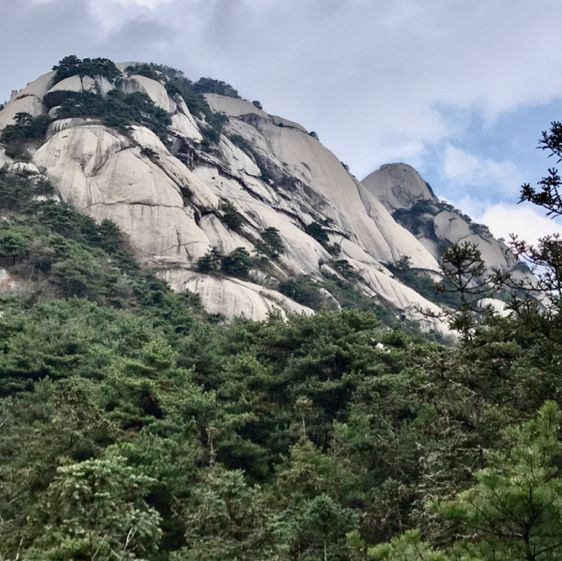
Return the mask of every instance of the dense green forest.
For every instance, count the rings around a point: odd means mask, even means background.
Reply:
[[[462,321],[474,312],[463,307],[452,320],[466,329],[457,347],[446,346],[386,324],[374,312],[351,309],[283,320],[274,314],[264,323],[241,319],[227,324],[203,311],[195,295],[174,293],[137,263],[121,232],[110,222],[97,223],[51,197],[52,187],[44,180],[1,172],[0,177],[0,266],[18,281],[19,291],[0,293],[0,559],[7,561],[134,560],[167,561],[343,561],[381,559],[400,561],[548,561],[562,558],[562,445],[560,434],[562,395],[562,327],[559,292],[551,292],[561,277],[560,243],[553,239],[534,249],[519,241],[518,252],[541,265],[541,289],[551,297],[544,306],[518,295],[507,318],[489,313],[475,321]],[[541,189],[524,186],[523,197],[542,206],[555,205],[554,192],[559,186],[551,181]]]

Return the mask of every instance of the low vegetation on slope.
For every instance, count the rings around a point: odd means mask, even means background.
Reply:
[[[68,96],[57,110],[57,119],[80,117],[87,117],[100,118],[108,126],[123,130],[132,125],[138,125],[145,126],[165,139],[167,134],[167,128],[170,124],[170,118],[166,111],[156,106],[146,94],[139,92],[127,94],[117,90],[112,90],[104,96],[90,92],[76,93]]]
[[[366,212],[353,179],[343,169],[339,161],[298,127],[285,125],[292,131],[275,150],[264,131],[272,124],[274,137],[284,120],[264,114],[255,115],[255,106],[245,101],[224,100],[224,96],[237,97],[237,93],[229,84],[205,78],[193,83],[177,70],[161,65],[139,63],[120,69],[108,59],[80,59],[72,55],[58,62],[53,73],[34,85],[44,104],[38,108],[19,103],[29,97],[20,91],[11,102],[34,113],[49,109],[47,114],[16,113],[15,122],[9,109],[0,140],[8,155],[18,160],[30,160],[57,183],[63,199],[78,204],[94,217],[111,216],[132,236],[138,252],[176,286],[196,284],[194,271],[215,275],[219,280],[207,279],[206,290],[200,288],[205,305],[214,310],[240,310],[262,320],[268,310],[280,305],[284,311],[302,309],[299,304],[318,310],[351,307],[386,313],[385,322],[397,322],[400,315],[419,321],[418,308],[431,307],[437,296],[433,282],[420,277],[423,294],[410,290],[380,266],[379,258],[392,261],[407,254],[418,267],[437,269],[436,261],[388,217],[386,226],[379,226]],[[344,212],[348,205],[334,199],[333,203],[342,210],[331,219],[321,213],[329,207],[326,186],[332,182],[354,194],[355,211]],[[249,114],[228,118],[221,101],[242,106]],[[158,135],[166,147],[153,143],[147,131],[130,132],[133,126],[147,127]],[[290,165],[281,154],[298,146],[298,161]],[[250,287],[222,282],[225,277],[236,277],[258,286]],[[444,337],[448,336],[441,323],[433,318],[426,321]],[[300,166],[310,174],[309,185],[298,179]],[[358,212],[369,227],[355,229]],[[225,304],[225,285],[237,306]],[[171,240],[168,246],[150,241],[158,237]],[[207,99],[203,92],[219,92]],[[77,175],[70,177],[69,170],[75,168]],[[315,167],[318,156],[325,162]],[[116,207],[115,192],[121,193]],[[183,205],[188,212],[176,212]],[[150,206],[151,212],[139,212]],[[85,188],[95,184],[95,190]]]
[[[53,81],[57,83],[68,77],[77,76],[83,77],[88,76],[93,78],[98,77],[103,77],[112,83],[121,75],[114,62],[106,58],[90,58],[80,59],[74,55],[70,55],[63,58],[58,64],[53,67],[55,74]]]
[[[178,95],[184,100],[190,111],[195,117],[204,119],[207,126],[203,128],[204,137],[207,144],[217,143],[226,120],[224,115],[212,111],[203,94],[208,93],[218,93],[232,97],[239,98],[238,92],[233,87],[226,83],[208,78],[201,78],[198,82],[193,82],[184,76],[181,71],[167,66],[148,63],[129,65],[125,70],[128,75],[136,74],[164,82],[168,94],[173,97]]]
[[[294,316],[285,321],[275,314],[260,323],[239,319],[227,324],[203,311],[195,295],[172,293],[164,283],[139,266],[125,236],[111,221],[95,222],[54,198],[52,185],[36,176],[0,172],[0,559],[34,561],[368,561],[554,561],[562,557],[562,453],[560,429],[562,342],[560,241],[549,239],[532,249],[521,241],[515,249],[540,267],[537,288],[550,297],[544,307],[529,299],[513,300],[509,317],[481,313],[473,306],[483,287],[465,281],[483,275],[475,245],[454,246],[443,261],[454,296],[458,309],[449,319],[463,336],[454,350],[399,328],[389,328],[371,300],[346,282],[356,274],[342,258],[321,222],[312,222],[307,233],[331,252],[333,275],[321,283],[303,275],[283,280],[278,290],[320,311],[316,316]],[[114,93],[101,100],[93,94],[69,96],[60,109],[68,115],[118,119],[119,127],[163,116],[143,98]],[[129,73],[164,73],[168,90],[199,106],[212,134],[220,135],[220,117],[212,124],[201,93],[227,85],[206,81],[198,86],[167,67],[136,65]],[[223,255],[213,250],[198,261],[204,272],[247,278],[256,258],[242,248]],[[5,131],[11,147],[34,142],[43,136],[48,120],[22,115]],[[100,75],[112,80],[113,66],[102,59],[67,60],[56,69],[58,77]],[[523,196],[559,215],[559,176],[541,181],[542,191],[526,185]],[[260,249],[272,262],[286,250],[275,227],[259,231]],[[422,292],[434,289],[432,278],[418,276],[406,260],[394,270]],[[225,225],[234,232],[243,228],[235,209],[221,205]],[[545,136],[546,145],[560,158],[560,124],[554,136]],[[329,311],[324,288],[348,309]]]
[[[48,126],[53,120],[78,117],[100,119],[105,125],[125,131],[132,125],[145,126],[157,134],[165,143],[168,138],[171,121],[167,112],[154,104],[148,95],[142,92],[125,93],[118,88],[123,76],[112,61],[104,58],[82,59],[72,55],[64,58],[52,69],[56,71],[51,84],[56,84],[64,79],[74,76],[97,78],[104,78],[118,86],[104,95],[98,92],[89,91],[79,92],[66,92],[62,101],[56,109],[56,116],[41,115],[34,117],[26,112],[18,113],[15,117],[15,122],[4,128],[0,136],[0,141],[6,146],[8,156],[25,160],[28,144],[44,140]],[[226,119],[224,115],[212,112],[202,93],[215,92],[234,97],[238,97],[236,90],[226,83],[208,78],[203,78],[194,83],[184,77],[180,71],[164,66],[152,64],[138,64],[127,67],[125,73],[129,75],[136,74],[163,81],[169,94],[173,96],[180,95],[195,116],[204,119],[202,126],[207,146],[218,142]]]
[[[262,323],[239,320],[227,326],[204,314],[193,296],[176,294],[137,265],[121,233],[109,222],[98,224],[51,198],[49,185],[37,179],[0,174],[0,262],[19,288],[0,297],[0,559],[42,560],[323,560],[557,559],[561,553],[560,450],[559,432],[562,347],[559,308],[544,313],[531,303],[519,303],[510,318],[488,317],[456,350],[382,326],[375,314],[359,311],[325,312],[312,317],[297,316],[286,322],[275,316]]]

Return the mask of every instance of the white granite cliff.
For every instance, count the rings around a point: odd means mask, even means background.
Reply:
[[[53,71],[40,77],[12,97],[0,114],[0,130],[12,123],[17,112],[27,112],[33,116],[48,115],[52,119],[44,139],[30,148],[33,165],[52,180],[60,198],[99,221],[110,218],[127,234],[139,259],[151,267],[176,290],[189,289],[199,294],[208,310],[230,317],[241,315],[260,320],[273,310],[288,314],[312,311],[277,291],[279,282],[306,274],[311,279],[342,278],[342,262],[356,289],[404,317],[418,322],[425,328],[447,332],[441,323],[420,313],[420,308],[439,312],[438,307],[395,278],[386,266],[408,256],[413,267],[427,271],[439,272],[438,256],[432,245],[395,221],[391,213],[420,198],[432,200],[433,194],[412,168],[384,168],[361,184],[348,172],[336,156],[298,124],[269,114],[244,100],[217,94],[205,94],[210,109],[227,117],[221,135],[212,146],[205,139],[206,122],[201,114],[192,114],[181,96],[167,93],[165,76],[158,80],[125,72],[114,82],[101,77],[71,76],[55,83]],[[131,126],[128,131],[115,128],[94,117],[58,118],[58,107],[73,92],[92,92],[104,96],[115,87],[126,93],[142,92],[167,113],[171,119],[165,142],[145,126]],[[275,227],[286,249],[264,269],[254,271],[250,279],[204,274],[197,270],[197,261],[213,248],[225,254],[243,246],[252,256],[258,253],[264,230]],[[242,225],[236,229],[229,227],[224,208],[226,203],[242,217]],[[306,228],[315,222],[329,239],[321,242]],[[439,221],[441,232],[452,228],[444,215]],[[0,149],[0,164],[14,165]],[[395,184],[407,184],[407,188],[395,190]],[[465,239],[456,232],[452,238]]]
[[[363,186],[378,199],[399,223],[410,231],[438,261],[446,247],[456,243],[471,242],[477,245],[489,270],[496,269],[510,273],[515,277],[533,279],[527,268],[515,258],[505,243],[494,238],[486,227],[475,223],[466,215],[438,198],[430,187],[420,176],[416,170],[407,164],[399,163],[384,165],[361,181]]]

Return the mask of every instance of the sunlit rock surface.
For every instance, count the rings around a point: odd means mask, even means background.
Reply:
[[[488,268],[512,273],[516,279],[532,278],[528,270],[518,261],[503,242],[495,239],[486,227],[475,223],[467,216],[457,209],[437,198],[429,185],[421,177],[416,170],[407,164],[399,163],[384,165],[364,179],[362,183],[367,190],[378,199],[400,224],[409,230],[423,244],[437,261],[450,244],[470,242],[477,245]]]
[[[180,96],[170,94],[164,81],[125,72],[128,64],[120,64],[123,75],[113,83],[102,77],[73,76],[54,83],[54,73],[45,74],[12,97],[0,114],[0,129],[12,123],[17,112],[24,111],[34,116],[48,114],[52,120],[44,140],[31,145],[32,165],[52,180],[60,198],[99,221],[110,219],[123,228],[139,260],[150,266],[176,290],[191,290],[199,294],[208,310],[231,318],[239,315],[262,320],[271,312],[285,314],[313,312],[279,292],[279,283],[305,275],[317,284],[327,300],[337,306],[337,300],[322,283],[328,278],[343,281],[399,316],[446,335],[446,326],[421,311],[430,309],[436,316],[439,308],[393,276],[388,267],[407,257],[413,268],[439,275],[438,253],[432,243],[397,222],[392,214],[415,205],[421,199],[430,202],[436,200],[430,188],[410,166],[385,166],[361,184],[351,175],[341,161],[301,125],[266,112],[247,101],[212,93],[204,96],[212,111],[226,115],[221,132],[209,141],[210,124],[203,114],[194,114]],[[142,92],[170,116],[170,127],[160,137],[144,126],[115,128],[96,118],[57,118],[57,106],[73,93],[90,92],[105,96],[116,87],[127,93]],[[261,263],[245,280],[221,273],[202,274],[197,261],[214,249],[225,256],[241,247]],[[437,239],[468,239],[472,234],[450,211],[440,210],[434,221]],[[264,235],[275,228],[284,248],[275,258],[264,254]],[[499,243],[492,241],[486,259],[500,261]],[[0,148],[0,165],[13,163]],[[229,223],[228,213],[236,213],[238,224]]]

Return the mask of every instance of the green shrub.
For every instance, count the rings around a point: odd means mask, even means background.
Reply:
[[[230,85],[225,82],[205,77],[198,80],[193,86],[195,93],[212,93],[240,99],[240,97],[236,89],[235,89]]]
[[[199,273],[210,274],[222,273],[227,275],[245,279],[248,278],[251,268],[255,266],[255,261],[245,248],[239,247],[226,256],[220,253],[217,248],[213,248],[202,257],[198,259],[196,269]]]
[[[157,65],[149,63],[138,64],[130,65],[125,68],[125,72],[129,75],[138,75],[142,76],[158,81],[161,79],[161,73],[158,69]]]
[[[90,92],[72,93],[62,103],[58,112],[58,118],[86,117],[100,118],[108,126],[125,130],[132,125],[138,125],[147,127],[165,140],[167,133],[167,128],[171,122],[170,117],[166,111],[157,106],[153,102],[146,94],[139,92],[127,94],[117,90],[113,90],[104,96]]]
[[[360,277],[356,270],[354,269],[346,259],[339,259],[330,262],[329,264],[346,279],[352,281],[360,280]]]
[[[15,115],[15,122],[5,127],[0,136],[0,141],[6,145],[6,151],[8,155],[15,154],[14,149],[19,155],[25,143],[44,139],[50,120],[48,116],[42,115],[34,117],[28,113],[20,112]],[[8,152],[11,148],[10,154]]]
[[[49,228],[53,232],[68,239],[102,250],[114,258],[127,270],[138,270],[138,263],[131,254],[127,240],[117,225],[108,220],[103,220],[99,225],[91,218],[79,212],[70,205],[53,200],[34,202],[29,209],[34,215],[38,223]]]
[[[5,147],[5,154],[14,160],[19,161],[29,162],[31,160],[26,143],[20,140],[12,142]]]
[[[412,268],[409,257],[403,257],[396,263],[390,263],[386,264],[387,268],[404,284],[408,286],[430,301],[434,302],[440,305],[449,306],[456,309],[460,306],[459,296],[449,289],[449,283],[447,283],[447,290],[441,290],[438,284],[425,271]]]
[[[5,146],[6,155],[15,160],[29,161],[28,147],[28,143],[44,139],[48,127],[51,121],[47,115],[41,115],[34,117],[28,113],[20,112],[15,115],[15,122],[5,127],[0,135],[0,140]]]
[[[319,310],[323,305],[324,299],[318,285],[308,276],[304,275],[300,275],[296,277],[282,282],[278,286],[277,290],[286,296],[298,303],[308,307],[314,310]]]
[[[22,230],[16,226],[9,224],[2,224],[0,227],[0,263],[7,265],[11,265],[28,254],[30,243],[29,239]]]
[[[228,121],[228,117],[222,113],[211,112],[206,118],[207,126],[202,127],[202,131],[204,139],[207,143],[216,144],[220,141],[220,137],[224,128],[224,126]]]
[[[94,77],[99,76],[104,77],[111,82],[115,81],[121,74],[113,62],[106,58],[86,58],[82,60],[74,55],[65,57],[56,65],[52,69],[56,71],[54,79],[54,84],[68,77],[77,75]]]
[[[145,156],[146,157],[152,161],[159,160],[159,156],[157,152],[152,148],[151,147],[143,146],[141,149],[141,155]]]
[[[97,300],[102,299],[108,295],[112,285],[116,279],[116,275],[112,273],[111,269],[105,267],[109,264],[98,261],[92,253],[81,250],[70,245],[66,257],[55,263],[51,270],[51,277],[54,284],[59,287],[62,296],[66,298],[75,297]]]
[[[181,72],[173,70],[173,74],[169,69],[166,73],[168,79],[165,85],[168,94],[173,97],[178,96],[182,97],[193,116],[197,118],[209,117],[213,112],[202,94],[196,92],[191,81],[183,76]]]
[[[0,169],[0,208],[9,211],[18,211],[22,212],[29,209],[36,197],[43,196],[48,196],[54,194],[54,189],[51,183],[44,179],[32,179],[10,173],[4,170]]]
[[[240,232],[245,221],[244,217],[243,217],[229,201],[223,201],[220,206],[220,210],[222,211],[221,221],[230,229],[236,232]]]
[[[260,232],[261,240],[257,245],[258,250],[269,257],[276,258],[286,250],[282,239],[277,229],[273,227],[270,227]]]
[[[209,274],[214,273],[220,271],[223,258],[223,255],[215,248],[213,248],[202,257],[198,259],[197,264],[197,271],[202,273]]]
[[[228,119],[226,115],[212,111],[203,94],[201,81],[196,84],[184,76],[182,72],[173,68],[161,65],[150,64],[148,65],[141,65],[141,74],[152,78],[161,72],[162,76],[157,78],[160,79],[164,78],[166,90],[171,97],[180,96],[185,102],[189,110],[194,117],[205,120],[206,124],[201,127],[204,138],[204,143],[210,146],[219,142],[223,128]]]
[[[244,279],[249,278],[249,273],[254,264],[254,260],[245,248],[239,247],[229,254],[223,257],[221,264],[221,270],[224,274]]]
[[[305,227],[305,232],[310,236],[320,243],[321,245],[325,246],[329,244],[329,238],[325,230],[322,225],[317,222],[312,222]]]
[[[55,191],[47,180],[19,176],[0,170],[0,211],[21,214],[26,217],[15,223],[5,222],[2,226],[13,232],[16,227],[32,241],[29,247],[29,259],[35,260],[34,267],[44,268],[45,260],[52,252],[44,252],[46,245],[55,250],[60,258],[65,256],[66,240],[103,251],[124,269],[130,272],[139,270],[138,264],[130,252],[127,240],[118,227],[107,219],[98,224],[91,218],[81,213],[69,205],[53,199],[42,199]],[[29,216],[33,216],[33,221],[29,221]],[[23,225],[27,224],[26,228],[22,230]],[[6,247],[10,247],[6,242]]]
[[[325,280],[322,281],[322,285],[334,298],[342,308],[346,308],[370,312],[374,313],[385,325],[394,325],[396,322],[396,315],[390,308],[379,305],[373,298],[363,293],[353,282],[333,275],[325,275]],[[401,327],[407,327],[403,322]]]
[[[34,202],[30,208],[34,215],[37,223],[44,225],[54,232],[66,238],[77,241],[96,244],[98,237],[98,230],[95,221],[89,217],[80,213],[70,205],[54,200]]]
[[[249,154],[252,154],[252,147],[250,143],[246,139],[240,135],[236,134],[227,136],[232,143],[243,151]]]

